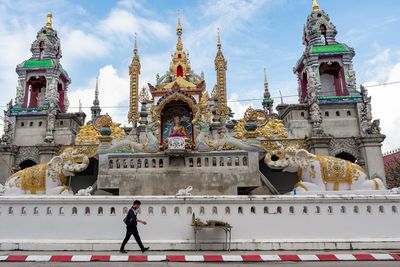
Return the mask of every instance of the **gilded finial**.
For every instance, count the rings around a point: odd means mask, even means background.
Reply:
[[[52,28],[52,13],[49,11],[47,15],[46,28]]]
[[[134,44],[134,55],[137,55],[138,50],[137,39],[137,34],[135,31]]]
[[[178,10],[178,15],[177,32],[178,38],[176,46],[178,51],[182,51],[183,50],[183,46],[181,38],[182,32],[182,27],[181,25],[180,14]]]
[[[319,9],[318,0],[313,0],[313,4],[312,9],[313,12],[319,11]]]
[[[220,30],[218,27],[218,40],[217,45],[218,49],[221,49],[221,43],[220,34]]]

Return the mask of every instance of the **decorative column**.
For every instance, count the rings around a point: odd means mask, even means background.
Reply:
[[[222,52],[221,46],[220,33],[218,28],[218,41],[217,46],[218,48],[214,63],[215,63],[215,69],[217,77],[216,81],[215,93],[217,100],[217,114],[216,114],[220,121],[224,124],[226,119],[229,115],[229,110],[227,104],[226,78],[227,65],[227,61],[226,61]]]
[[[137,41],[137,34],[135,33],[134,51],[134,55],[132,61],[132,62],[129,68],[130,82],[130,106],[128,114],[128,122],[132,123],[132,131],[136,128],[136,124],[138,120],[139,116],[138,109],[138,100],[139,94],[138,90],[139,86],[139,82],[140,68],[141,68],[140,63],[138,52]]]

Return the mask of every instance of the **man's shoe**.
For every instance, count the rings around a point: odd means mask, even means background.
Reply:
[[[125,253],[126,255],[127,251],[123,249],[122,249],[121,248],[120,253]]]
[[[145,247],[142,251],[142,253],[144,253],[149,250],[150,247]]]

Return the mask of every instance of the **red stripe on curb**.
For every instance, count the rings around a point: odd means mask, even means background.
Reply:
[[[168,255],[166,256],[167,260],[167,261],[172,262],[185,262],[185,256],[181,255]]]
[[[279,255],[279,257],[280,257],[282,261],[301,261],[301,259],[297,256],[299,255]]]
[[[372,261],[377,260],[370,254],[352,254],[356,259],[358,261]]]
[[[241,256],[244,262],[258,262],[262,261],[262,259],[260,255],[243,255]]]
[[[8,262],[24,262],[28,256],[26,255],[9,255],[7,259]]]
[[[338,261],[338,258],[333,254],[316,254],[316,255],[320,260],[321,261]]]
[[[222,262],[223,260],[222,256],[220,255],[204,255],[203,258],[204,256],[204,261],[209,262]]]
[[[133,262],[146,262],[148,261],[148,257],[145,255],[141,256],[130,256],[128,257],[128,261]]]
[[[92,255],[91,260],[92,261],[107,262],[111,261],[110,260],[110,255]]]
[[[396,261],[400,261],[400,254],[396,253],[390,253],[389,255],[393,257]]]
[[[51,262],[70,262],[73,256],[71,255],[54,255],[48,260]]]

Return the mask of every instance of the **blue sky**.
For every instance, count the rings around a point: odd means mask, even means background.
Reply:
[[[54,27],[59,33],[63,55],[62,64],[72,78],[69,96],[71,103],[70,111],[77,111],[79,98],[84,106],[91,106],[96,76],[100,76],[100,101],[103,106],[127,106],[129,93],[128,66],[131,62],[134,32],[138,32],[140,60],[142,64],[141,86],[154,81],[156,74],[165,72],[169,66],[171,52],[175,50],[177,13],[179,9],[182,18],[184,50],[188,50],[192,68],[197,73],[204,71],[208,90],[215,84],[214,59],[216,51],[217,27],[221,29],[222,48],[228,63],[228,94],[230,100],[261,98],[263,91],[263,68],[267,67],[272,96],[279,96],[279,89],[283,95],[297,95],[297,81],[291,69],[303,52],[302,37],[303,26],[311,9],[312,0],[211,0],[193,1],[147,0],[95,1],[39,0],[35,1],[13,0],[0,0],[0,48],[3,53],[0,62],[1,106],[14,97],[17,80],[15,66],[30,56],[30,46],[38,30],[44,25],[48,9],[52,11]],[[329,14],[338,31],[337,40],[356,48],[356,56],[354,60],[358,83],[377,84],[400,80],[400,40],[399,29],[400,0],[319,0],[320,7]],[[370,93],[373,97],[373,116],[381,119],[383,131],[388,137],[383,150],[400,147],[400,141],[397,134],[400,129],[400,110],[397,100],[400,95],[400,85],[371,87]],[[104,108],[102,112],[108,112],[121,123],[126,123],[127,108]],[[259,106],[261,101],[247,102],[231,102],[232,107],[239,117],[248,105]],[[285,98],[285,102],[293,103],[297,101],[297,97]]]

